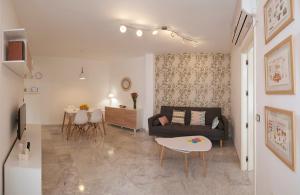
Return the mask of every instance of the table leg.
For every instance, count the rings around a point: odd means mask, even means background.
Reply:
[[[188,165],[189,167],[188,162],[188,153],[186,153],[184,154],[185,160],[185,175],[188,176]]]
[[[204,167],[204,175],[206,178],[207,172],[207,168],[205,156],[205,152],[202,152],[202,156]]]
[[[163,145],[161,148],[160,159],[160,164],[162,168],[163,165],[163,160],[165,147]]]
[[[64,114],[63,121],[61,131],[63,133],[65,123],[66,113],[65,111]]]
[[[102,122],[104,134],[105,136],[106,134],[105,121],[104,120],[103,113],[102,115]]]
[[[69,122],[68,120],[67,133],[67,139],[68,141],[71,131],[72,122],[72,118],[71,114],[68,114],[68,118]]]

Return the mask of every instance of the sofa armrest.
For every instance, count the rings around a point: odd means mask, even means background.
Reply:
[[[224,132],[225,136],[224,134],[226,140],[228,138],[229,130],[229,123],[226,117],[222,115],[222,121],[224,125]]]
[[[148,119],[148,126],[149,130],[151,130],[153,126],[153,121],[162,116],[161,114],[157,114],[149,118]]]

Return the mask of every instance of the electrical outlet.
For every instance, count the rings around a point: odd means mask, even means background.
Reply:
[[[259,122],[260,122],[260,115],[258,114],[256,114],[256,121]]]

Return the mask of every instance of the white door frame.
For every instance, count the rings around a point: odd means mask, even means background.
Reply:
[[[255,156],[254,151],[255,153],[254,147],[255,117],[255,71],[255,57],[254,34],[254,28],[250,28],[241,46],[241,79],[241,139],[241,157],[240,161],[241,165],[241,169],[249,171],[254,169]],[[246,64],[246,60],[248,60],[248,65]],[[249,124],[247,129],[246,124]],[[246,96],[247,90],[248,92]]]

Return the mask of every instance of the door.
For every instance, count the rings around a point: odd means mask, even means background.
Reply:
[[[243,53],[241,57],[242,73],[242,78],[241,111],[241,170],[253,170],[254,166],[254,83],[254,48],[253,39],[249,39],[251,40],[246,45]]]

